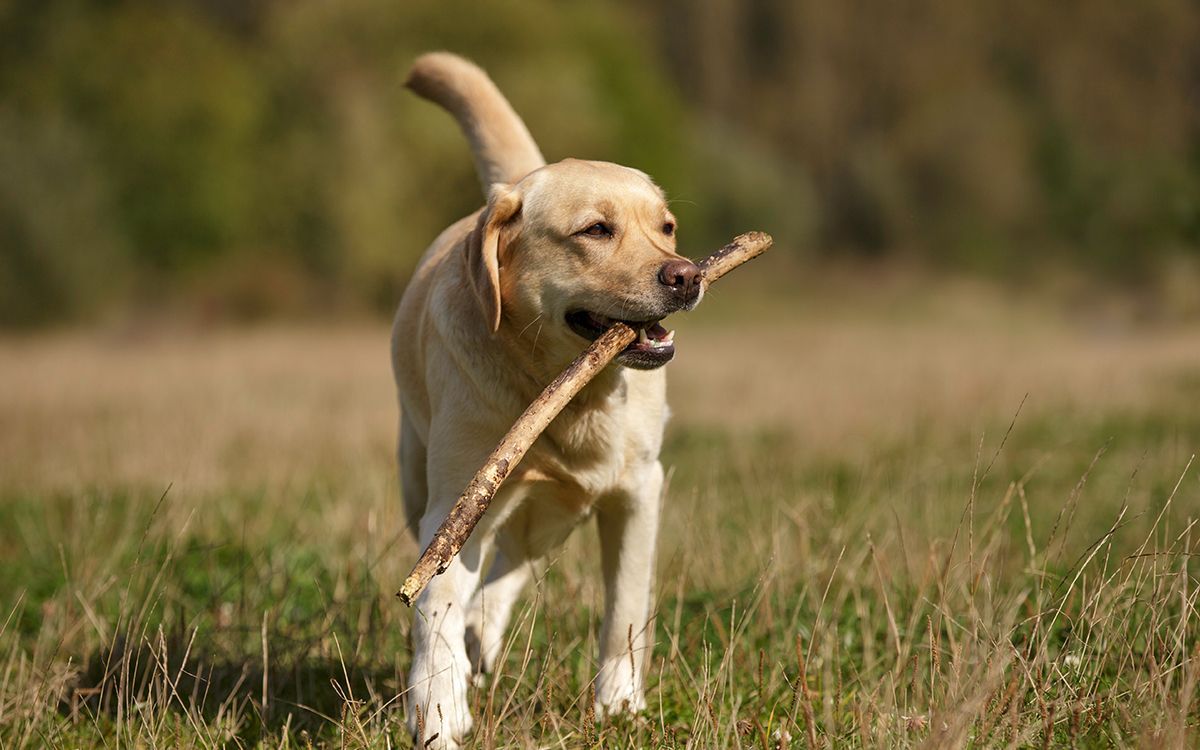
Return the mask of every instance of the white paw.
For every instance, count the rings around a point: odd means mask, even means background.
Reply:
[[[463,747],[461,743],[450,738],[445,735],[435,733],[427,735],[429,738],[422,741],[414,735],[414,747],[426,750],[459,750]]]
[[[646,702],[640,691],[631,691],[628,695],[617,698],[610,697],[607,701],[602,701],[598,696],[595,705],[595,713],[598,718],[623,714],[637,714],[643,712],[646,708]]]
[[[408,722],[410,732],[414,739],[414,746],[431,750],[458,750],[469,734],[472,726],[471,717],[465,711],[457,712],[447,709],[445,704],[434,702],[428,705],[428,714],[425,707],[421,707],[421,718],[418,722],[416,711],[409,711]]]
[[[638,713],[646,709],[646,705],[640,677],[627,658],[612,660],[603,665],[596,681],[596,702],[595,707],[597,716],[602,717],[622,713]]]
[[[414,741],[414,746],[423,748],[425,750],[460,750],[463,744],[447,738],[442,735],[430,735],[430,738],[422,743]]]
[[[408,725],[416,746],[442,750],[456,750],[468,736],[473,724],[467,701],[468,674],[464,657],[458,659],[447,659],[448,665],[430,675],[420,668],[414,668],[411,678],[410,709],[408,713]]]

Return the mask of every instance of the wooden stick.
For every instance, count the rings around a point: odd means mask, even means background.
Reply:
[[[483,516],[501,485],[536,440],[573,397],[623,350],[637,339],[637,332],[628,325],[618,322],[611,326],[542,391],[511,427],[463,492],[406,579],[397,595],[409,607],[434,575],[442,573],[464,544]],[[772,237],[760,231],[741,235],[699,263],[705,288],[734,268],[766,251],[772,245]]]

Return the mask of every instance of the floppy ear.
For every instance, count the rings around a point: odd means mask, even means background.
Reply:
[[[511,225],[519,214],[522,206],[522,196],[514,186],[497,183],[491,187],[487,209],[481,214],[479,221],[468,242],[468,272],[472,288],[478,300],[484,317],[493,333],[499,329],[501,318],[501,300],[499,276],[501,255],[505,245],[511,238]]]

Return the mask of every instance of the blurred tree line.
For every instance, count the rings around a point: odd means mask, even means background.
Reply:
[[[988,271],[1009,272],[1050,258],[1130,280],[1143,280],[1165,256],[1200,253],[1200,6],[1193,0],[1065,0],[1013,0],[957,3],[940,0],[854,0],[840,4],[807,0],[701,0],[702,11],[682,0],[666,0],[670,7],[649,14],[686,98],[763,139],[818,198],[822,251],[875,255],[900,252]]]
[[[1200,8],[1191,0],[948,3],[935,0],[714,0],[653,2],[293,0],[11,0],[0,5],[0,323],[11,327],[90,317],[103,310],[188,305],[241,316],[335,308],[391,309],[422,250],[444,225],[481,204],[466,145],[447,116],[399,87],[408,64],[419,52],[440,48],[463,52],[484,65],[521,111],[548,158],[603,158],[643,168],[666,188],[681,219],[683,245],[696,254],[748,227],[768,229],[785,246],[805,255],[886,257],[1001,274],[1020,274],[1049,263],[1081,268],[1112,279],[1146,283],[1179,258],[1200,258]]]

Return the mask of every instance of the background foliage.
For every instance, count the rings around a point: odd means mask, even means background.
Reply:
[[[182,306],[225,316],[391,308],[419,254],[442,226],[481,203],[465,144],[446,115],[403,91],[400,77],[415,54],[438,47],[459,51],[482,62],[513,100],[551,160],[570,155],[626,162],[650,172],[676,200],[685,246],[696,253],[738,231],[761,226],[808,263],[852,257],[978,272],[1021,281],[1044,269],[1065,269],[1147,290],[1181,276],[1195,281],[1200,234],[1200,7],[1186,0],[1121,3],[812,1],[661,0],[653,3],[447,2],[200,0],[102,2],[17,0],[0,5],[0,324],[16,326]]]

